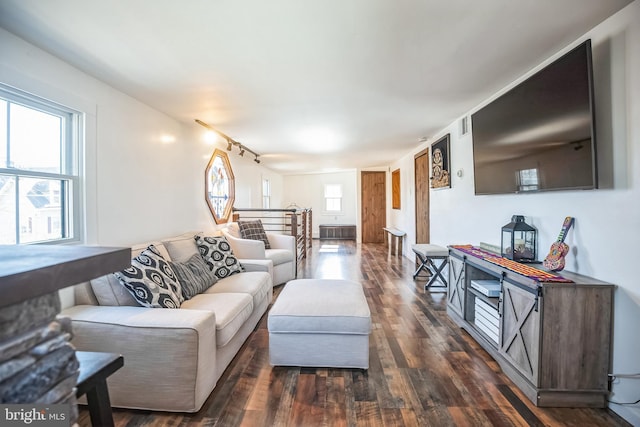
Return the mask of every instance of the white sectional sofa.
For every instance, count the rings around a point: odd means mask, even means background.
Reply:
[[[75,305],[65,308],[60,315],[72,318],[74,336],[72,342],[78,350],[119,353],[124,356],[124,367],[108,378],[111,406],[165,411],[194,412],[199,410],[216,385],[218,380],[266,311],[272,300],[272,260],[240,260],[246,271],[221,279],[209,289],[183,302],[179,309],[159,308],[148,308],[140,306],[112,274],[74,286]],[[199,251],[193,237],[195,233],[188,233],[173,238],[137,245],[131,249],[133,257],[152,243],[164,257],[176,262],[184,262]]]
[[[247,261],[251,262],[261,260],[271,260],[273,264],[273,285],[275,286],[283,284],[296,278],[297,272],[297,260],[296,241],[295,236],[279,234],[271,232],[265,232],[270,245],[270,249],[265,249],[265,245],[259,240],[242,239],[237,223],[228,223],[221,230],[231,246],[234,252],[242,262]]]

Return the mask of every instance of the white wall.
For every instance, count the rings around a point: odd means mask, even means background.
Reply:
[[[360,230],[360,223],[357,208],[358,201],[357,184],[357,174],[355,170],[342,172],[289,175],[283,176],[283,198],[285,206],[293,203],[303,208],[312,208],[313,234],[314,239],[319,236],[318,228],[319,224],[357,224],[358,234]],[[324,184],[341,184],[343,191],[343,212],[339,214],[329,214],[324,211]]]
[[[613,373],[640,373],[640,284],[636,262],[640,239],[640,3],[634,2],[543,64],[537,70],[587,38],[592,38],[593,49],[598,155],[601,189],[589,191],[568,191],[521,195],[474,196],[471,133],[460,138],[458,123],[453,123],[428,142],[393,164],[390,170],[413,171],[413,155],[447,133],[451,134],[452,189],[430,191],[431,242],[442,245],[486,242],[500,245],[500,228],[509,221],[512,214],[522,214],[539,232],[539,258],[544,258],[552,242],[556,239],[565,216],[573,216],[577,220],[566,241],[571,247],[566,269],[618,285],[615,297],[613,343]],[[415,242],[414,210],[414,196],[403,190],[403,212],[392,211],[392,221],[409,233],[408,242]],[[612,400],[623,402],[635,401],[640,398],[640,379],[623,379],[613,385]],[[611,404],[611,408],[635,425],[640,425],[640,407]],[[457,170],[464,170],[461,178],[456,176]],[[408,180],[413,180],[412,172],[406,174]],[[404,251],[409,258],[414,254]]]
[[[203,137],[205,129],[195,123],[181,123],[92,77],[0,28],[0,81],[4,83],[84,112],[86,121],[84,178],[86,214],[85,244],[128,245],[184,232],[212,228],[214,223],[204,198],[204,171],[215,146],[206,143]],[[261,207],[261,180],[263,176],[271,178],[273,206],[282,204],[282,178],[248,158],[241,158],[235,151],[229,155],[236,180],[236,207]]]
[[[414,260],[415,256],[411,250],[411,244],[416,243],[415,210],[415,181],[414,154],[422,150],[421,149],[407,155],[392,164],[387,175],[387,198],[388,214],[387,225],[395,227],[407,233],[403,241],[403,246],[402,253],[407,257]],[[401,194],[401,209],[392,209],[391,196],[392,192],[391,185],[391,173],[400,168]]]

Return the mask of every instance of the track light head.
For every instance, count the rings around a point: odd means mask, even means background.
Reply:
[[[258,154],[250,149],[239,142],[232,139],[232,138],[198,119],[195,119],[196,123],[197,123],[211,131],[216,133],[227,142],[226,150],[231,152],[234,145],[238,147],[240,156],[244,156],[245,151],[248,151],[250,154],[255,156],[254,161],[258,164],[261,162]]]

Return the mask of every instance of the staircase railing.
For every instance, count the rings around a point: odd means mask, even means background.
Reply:
[[[307,257],[307,253],[312,245],[312,210],[309,208],[265,209],[251,208],[237,208],[233,207],[233,221],[244,220],[260,219],[266,231],[289,235],[296,237],[298,261]]]

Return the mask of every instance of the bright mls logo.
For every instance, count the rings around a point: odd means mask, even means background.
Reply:
[[[53,404],[49,405],[39,404],[12,404],[8,405],[0,405],[0,426],[23,426],[27,425],[34,426],[50,426],[55,427],[60,426],[69,427],[69,404]]]

